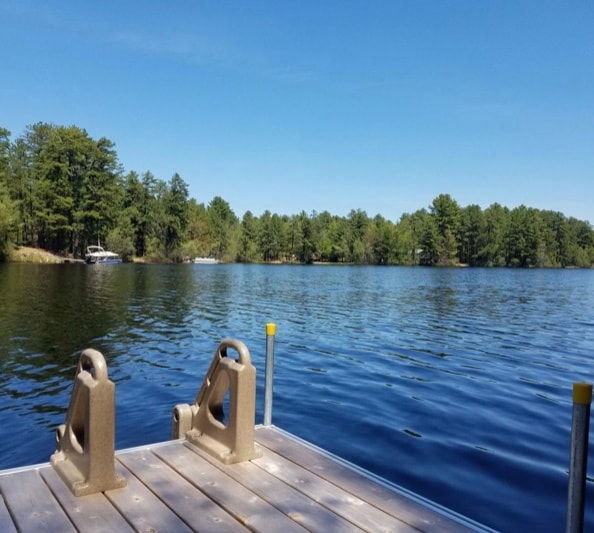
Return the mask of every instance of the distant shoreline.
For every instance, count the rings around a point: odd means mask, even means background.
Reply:
[[[82,260],[59,256],[43,249],[32,247],[14,245],[8,255],[4,262],[8,263],[31,264],[52,264],[79,263],[83,262]],[[315,261],[309,264],[312,266],[357,266],[357,263],[339,263]],[[248,264],[261,264],[282,266],[283,265],[304,265],[304,263],[294,262],[284,262],[276,260],[265,262],[265,261],[250,263]],[[133,258],[131,263],[150,264],[174,264],[170,262],[150,262],[145,259]],[[450,266],[450,268],[472,268],[467,264],[460,263]],[[534,267],[530,268],[539,270],[545,268],[564,269],[561,267]],[[475,267],[478,268],[514,268],[512,267]],[[579,269],[579,267],[565,267],[565,269]],[[361,266],[378,266],[376,265],[358,265]],[[435,268],[448,268],[439,266]],[[589,269],[585,266],[584,269]]]

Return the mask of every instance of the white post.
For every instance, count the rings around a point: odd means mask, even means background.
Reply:
[[[265,394],[264,417],[264,426],[270,426],[272,417],[273,384],[274,362],[274,344],[276,329],[276,325],[273,323],[266,323],[266,354],[265,377]]]

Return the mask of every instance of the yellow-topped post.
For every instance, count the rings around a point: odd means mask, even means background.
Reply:
[[[274,358],[274,343],[276,332],[276,324],[272,323],[266,323],[266,354],[265,377],[265,393],[264,416],[264,426],[271,426],[272,410],[273,388]]]
[[[592,396],[593,386],[589,383],[585,383],[579,382],[573,384],[573,403],[575,404],[590,405],[592,402]]]
[[[592,383],[573,383],[573,408],[571,440],[567,520],[566,529],[567,533],[583,532],[587,464],[590,410],[592,399]]]

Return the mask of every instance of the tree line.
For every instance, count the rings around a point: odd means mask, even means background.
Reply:
[[[320,262],[386,265],[413,265],[446,266],[465,264],[472,266],[565,267],[591,267],[594,263],[594,230],[589,223],[560,213],[521,206],[510,209],[495,203],[484,209],[477,205],[461,206],[448,194],[439,194],[427,208],[403,215],[397,222],[390,221],[378,214],[372,217],[360,209],[353,209],[346,217],[334,215],[326,211],[283,215],[266,211],[258,217],[248,210],[239,219],[226,201],[217,195],[207,205],[189,197],[188,184],[176,173],[167,182],[147,172],[124,171],[118,161],[114,143],[105,138],[94,139],[82,128],[38,123],[27,127],[24,133],[12,142],[9,130],[0,128],[0,256],[5,257],[11,245],[23,244],[74,257],[82,257],[88,245],[100,242],[126,259],[134,257],[150,261],[181,261],[198,256],[209,256],[228,262]]]

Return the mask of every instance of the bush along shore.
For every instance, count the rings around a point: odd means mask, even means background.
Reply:
[[[37,248],[21,246],[15,246],[10,249],[6,258],[8,262],[23,263],[50,264],[64,263],[65,259],[54,254],[48,251]]]

